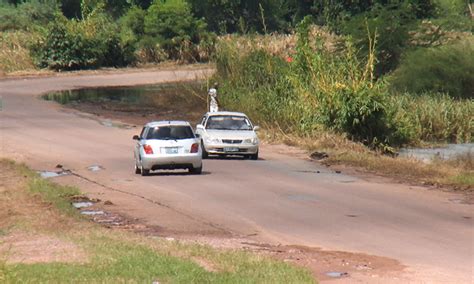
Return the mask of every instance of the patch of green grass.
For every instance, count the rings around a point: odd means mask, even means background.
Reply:
[[[258,257],[242,252],[228,252],[218,253],[217,257],[227,262],[227,265],[232,266],[233,270],[213,272],[207,271],[196,263],[192,261],[161,253],[145,246],[105,238],[101,240],[97,240],[88,248],[92,248],[95,255],[90,263],[78,264],[53,263],[49,264],[20,264],[7,266],[5,277],[6,282],[17,282],[21,283],[34,281],[47,283],[71,282],[106,283],[127,282],[150,283],[154,281],[169,283],[314,283],[313,279],[306,271],[292,267],[284,263]]]
[[[472,187],[474,187],[474,175],[471,171],[471,173],[462,173],[455,176],[451,178],[450,179],[451,182],[458,185],[464,185]]]
[[[315,281],[309,271],[266,257],[242,251],[220,250],[201,245],[183,243],[176,241],[171,242],[117,230],[109,230],[74,216],[80,216],[70,204],[69,197],[80,193],[77,188],[58,185],[48,180],[41,179],[38,175],[24,166],[14,165],[18,175],[28,179],[25,193],[34,194],[39,203],[48,208],[50,204],[60,210],[49,210],[48,214],[58,214],[62,216],[49,215],[50,222],[29,216],[24,217],[36,220],[37,224],[25,229],[36,231],[73,244],[77,247],[78,253],[84,252],[85,256],[83,262],[69,263],[38,263],[30,264],[20,263],[10,264],[0,256],[0,282],[5,283],[118,283],[151,283],[156,280],[162,283],[314,283]],[[195,260],[202,260],[207,266]],[[38,226],[48,227],[47,231]]]
[[[62,212],[67,214],[71,216],[77,215],[77,211],[71,204],[70,197],[80,195],[80,191],[78,188],[69,186],[63,186],[49,181],[42,178],[36,173],[27,168],[25,165],[16,165],[16,168],[19,174],[24,176],[28,178],[28,188],[29,192],[40,198],[43,201],[51,204]]]
[[[474,185],[474,174],[470,173],[465,173],[457,175],[453,178],[454,182],[455,182],[458,184],[465,185],[473,187]]]

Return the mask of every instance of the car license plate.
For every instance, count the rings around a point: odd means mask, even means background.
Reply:
[[[224,152],[239,152],[239,148],[231,147],[226,147],[222,150],[224,150]]]
[[[165,153],[168,154],[178,154],[178,148],[176,147],[168,147],[170,148],[165,148]]]

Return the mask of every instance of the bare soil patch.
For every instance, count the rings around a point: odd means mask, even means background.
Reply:
[[[75,244],[51,236],[28,232],[16,231],[10,233],[4,237],[0,237],[0,255],[7,264],[18,263],[52,263],[50,262],[82,263],[87,261],[87,254]]]
[[[43,202],[36,197],[29,194],[25,190],[28,186],[26,174],[20,176],[14,167],[11,163],[0,160],[0,260],[9,263],[63,262],[85,262],[87,259],[87,254],[80,248],[74,244],[50,235],[46,232],[53,232],[61,228],[69,228],[68,224],[60,221],[64,219],[52,208],[50,204]]]

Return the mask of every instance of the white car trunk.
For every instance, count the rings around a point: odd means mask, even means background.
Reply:
[[[185,154],[189,154],[191,150],[191,146],[195,143],[197,143],[196,139],[182,139],[178,140],[146,140],[146,144],[151,146],[153,150],[154,155],[170,155]]]

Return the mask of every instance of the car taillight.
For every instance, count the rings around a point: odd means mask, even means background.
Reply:
[[[147,144],[143,145],[143,148],[146,154],[153,154],[153,150],[151,146],[149,145],[145,145]]]
[[[192,143],[191,150],[190,152],[193,153],[198,153],[199,149],[199,145],[198,143],[194,143],[193,145]]]

